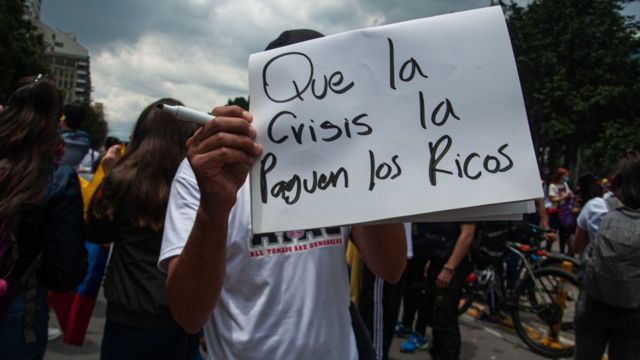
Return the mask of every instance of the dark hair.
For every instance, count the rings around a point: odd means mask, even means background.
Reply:
[[[82,124],[85,118],[85,110],[83,106],[79,104],[69,103],[70,104],[65,104],[63,110],[65,118],[64,121],[68,127],[75,130],[79,128]]]
[[[165,98],[148,105],[139,116],[130,141],[123,156],[106,176],[91,205],[90,216],[100,219],[105,218],[111,221],[125,220],[129,219],[137,227],[160,231],[163,227],[165,214],[172,180],[180,163],[186,154],[186,140],[198,129],[198,125],[177,120],[171,115],[157,108],[156,104],[183,105],[178,100]]]
[[[58,121],[60,117],[62,105],[62,98],[60,92],[53,83],[45,79],[33,77],[31,82],[17,89],[9,98],[6,106],[0,115],[0,219],[26,208],[34,206],[40,203],[46,191],[54,165],[55,151],[58,140]]]
[[[615,196],[625,205],[633,209],[640,209],[640,152],[636,151],[628,151],[623,157],[618,164],[612,180],[611,189]]]
[[[105,145],[104,143],[105,149],[106,150],[108,150],[111,146],[115,145],[122,144],[122,142],[119,138],[111,136],[108,136],[105,140]]]
[[[576,192],[580,197],[583,204],[587,202],[591,199],[597,197],[602,196],[602,190],[601,186],[597,182],[595,176],[591,173],[585,173],[578,178],[576,185],[577,187]]]
[[[293,29],[282,32],[278,37],[268,44],[265,50],[269,50],[292,44],[323,37],[324,35],[314,30],[306,29]]]

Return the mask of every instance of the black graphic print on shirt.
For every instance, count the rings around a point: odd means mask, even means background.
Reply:
[[[255,234],[251,239],[249,245],[250,257],[255,258],[296,253],[326,247],[339,246],[343,244],[343,241],[340,227],[333,227],[329,228],[324,228],[308,230],[298,230],[282,232]]]

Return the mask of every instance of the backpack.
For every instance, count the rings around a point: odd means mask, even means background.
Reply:
[[[640,307],[640,211],[625,207],[615,196],[605,199],[608,211],[599,225],[596,236],[589,245],[586,252],[585,264],[582,276],[582,287],[592,297],[607,304],[617,307],[630,309]]]
[[[470,252],[472,261],[484,264],[498,262],[502,261],[506,248],[506,242],[510,239],[511,229],[511,225],[509,221],[486,221],[481,223],[477,226],[474,238],[472,242]]]

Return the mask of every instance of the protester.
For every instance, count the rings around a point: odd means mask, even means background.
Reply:
[[[469,224],[446,222],[440,223],[418,223],[418,234],[427,237],[427,262],[424,269],[426,280],[426,300],[421,304],[425,309],[429,323],[433,325],[430,353],[433,359],[439,360],[460,359],[461,338],[458,320],[458,306],[462,293],[462,288],[466,277],[471,269],[471,265],[467,257],[475,231],[475,224]],[[416,328],[416,333],[427,330],[420,329]]]
[[[71,289],[83,279],[86,266],[86,254],[84,248],[82,202],[77,175],[71,167],[56,165],[56,151],[59,144],[57,128],[62,109],[62,101],[60,93],[53,83],[38,76],[25,82],[10,97],[0,117],[0,353],[2,358],[13,359],[42,359],[47,343],[47,327],[49,316],[47,301],[47,290],[64,291]]]
[[[85,155],[80,162],[77,167],[77,172],[82,176],[88,181],[90,181],[94,172],[93,166],[98,160],[99,162],[100,153],[96,150],[92,148],[89,148]]]
[[[575,318],[576,330],[576,359],[601,359],[606,349],[610,360],[629,359],[637,359],[640,351],[640,152],[629,152],[620,161],[612,180],[612,188],[613,196],[606,198],[596,197],[586,204],[578,219],[578,226],[572,247],[579,253],[586,247],[585,256],[583,261],[582,288],[576,306]]]
[[[571,234],[561,222],[561,211],[565,206],[568,207],[570,213],[571,206],[568,201],[574,196],[568,184],[569,178],[569,171],[563,167],[559,167],[554,174],[548,189],[548,197],[551,203],[551,207],[548,209],[549,217],[549,224],[551,228],[559,230],[559,247],[560,253],[565,253],[565,249],[567,241]],[[547,251],[551,251],[551,242],[547,242]]]
[[[405,264],[406,246],[402,224],[341,227],[251,235],[249,185],[246,181],[249,169],[261,152],[261,146],[255,142],[256,132],[251,126],[252,115],[236,106],[214,108],[216,120],[205,125],[187,143],[187,161],[183,161],[173,181],[166,220],[159,266],[168,272],[167,288],[170,305],[176,320],[190,332],[194,333],[204,326],[209,359],[356,359],[358,355],[349,315],[349,289],[345,251],[348,236],[356,243],[365,262],[376,275],[393,283],[400,278]],[[269,49],[323,36],[317,32],[308,30],[286,31],[266,48]],[[291,253],[267,252],[266,248],[275,243],[280,247],[283,241],[297,243],[301,238],[303,243],[322,245]],[[263,256],[251,256],[254,249],[265,249]]]
[[[101,359],[192,359],[198,348],[199,342],[197,336],[186,333],[173,319],[166,299],[165,276],[157,269],[157,261],[160,251],[165,215],[172,179],[186,152],[185,142],[197,130],[197,125],[176,120],[170,115],[157,108],[157,104],[183,105],[174,99],[161,99],[147,106],[140,114],[127,149],[111,170],[105,169],[106,176],[93,198],[88,215],[89,241],[101,244],[113,243],[113,251],[107,268],[104,286],[107,302],[106,319],[101,349]],[[114,145],[109,150],[102,163],[104,167],[109,167],[108,160],[119,153],[119,145]]]
[[[84,121],[85,115],[85,111],[81,104],[66,104],[63,109],[64,113],[60,122],[60,134],[65,144],[65,152],[59,164],[72,166],[77,170],[81,162],[90,149],[91,143],[89,135],[84,131],[78,129]]]

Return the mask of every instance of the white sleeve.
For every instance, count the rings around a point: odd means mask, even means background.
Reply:
[[[590,239],[594,238],[600,223],[608,211],[606,204],[603,198],[599,197],[596,197],[587,202],[582,209],[577,219],[577,225],[583,230],[587,231]]]
[[[186,158],[179,167],[172,183],[170,195],[165,220],[162,244],[158,263],[158,267],[162,272],[166,272],[168,259],[181,253],[188,239],[192,229],[199,204],[200,194],[195,176]]]
[[[551,197],[553,196],[554,197],[558,196],[558,189],[556,184],[552,183],[549,185],[548,192],[548,196]]]

